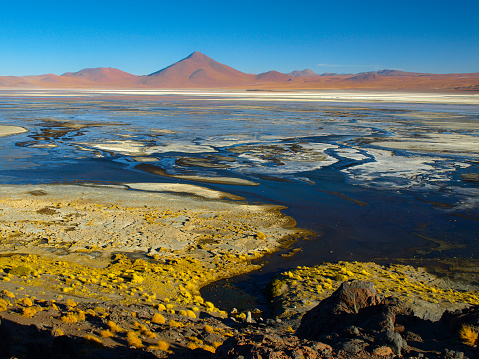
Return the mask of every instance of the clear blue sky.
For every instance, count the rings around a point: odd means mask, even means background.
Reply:
[[[329,72],[352,73],[388,68],[408,71],[441,73],[456,72],[479,72],[479,0],[433,1],[426,0],[380,1],[357,0],[307,1],[300,0],[292,1],[214,1],[146,1],[142,0],[128,1],[26,1],[2,1],[0,12],[0,75],[60,74],[89,67],[114,67],[138,75],[149,74],[183,58],[196,50],[244,72],[258,73],[270,70],[286,72],[308,68],[319,73]]]

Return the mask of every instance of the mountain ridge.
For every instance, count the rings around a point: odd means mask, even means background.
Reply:
[[[478,92],[479,86],[479,73],[438,74],[407,72],[399,70],[386,69],[355,74],[341,74],[331,73],[317,74],[310,69],[296,70],[287,74],[273,70],[264,72],[260,74],[251,74],[245,73],[217,61],[197,50],[186,57],[168,66],[147,75],[137,76],[121,70],[109,67],[87,68],[74,72],[67,72],[61,75],[52,74],[21,76],[0,76],[0,88],[136,88],[140,89],[157,88],[199,88],[252,89],[358,89],[385,90],[461,90]]]

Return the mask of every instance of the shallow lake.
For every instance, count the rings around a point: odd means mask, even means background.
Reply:
[[[323,261],[352,260],[362,261],[388,258],[479,257],[479,182],[475,174],[479,173],[479,105],[305,101],[298,99],[291,101],[264,99],[223,97],[219,94],[201,97],[188,95],[130,96],[100,94],[89,96],[70,95],[61,97],[13,96],[0,97],[0,125],[24,126],[29,132],[0,138],[0,184],[92,182],[102,183],[143,182],[174,182],[195,184],[241,196],[248,201],[285,205],[283,213],[292,216],[300,226],[316,232],[317,236],[297,243],[268,258],[269,263],[264,270],[272,272],[298,265],[313,265]],[[292,249],[297,249],[294,255],[288,256]]]

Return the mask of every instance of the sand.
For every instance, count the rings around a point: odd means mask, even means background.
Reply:
[[[173,96],[207,98],[214,100],[222,100],[269,101],[290,101],[313,102],[355,102],[378,103],[431,103],[454,104],[468,104],[475,105],[479,104],[479,94],[471,93],[454,93],[426,92],[384,91],[320,90],[299,90],[263,92],[262,91],[254,92],[242,90],[161,90],[138,89],[132,90],[110,89],[106,90],[98,89],[84,89],[54,90],[41,89],[43,90],[10,90],[2,92],[2,96],[15,97],[29,96],[42,97],[78,97],[101,96]]]
[[[28,130],[22,127],[16,126],[4,125],[0,125],[0,137],[23,133],[28,131]]]
[[[412,151],[426,152],[465,153],[472,156],[479,156],[479,137],[475,136],[458,134],[428,134],[422,137],[417,137],[413,139],[409,138],[397,138],[387,141],[377,141],[371,143],[377,146],[395,149],[414,150]]]
[[[1,253],[25,253],[70,256],[76,260],[79,256],[83,262],[108,260],[112,252],[139,252],[150,255],[159,254],[166,256],[194,255],[205,260],[221,253],[255,256],[275,250],[288,237],[298,235],[304,231],[294,227],[295,222],[279,212],[282,207],[270,205],[249,205],[243,202],[224,201],[219,198],[241,199],[239,197],[197,186],[176,184],[129,184],[124,186],[48,185],[0,186],[0,209],[2,216],[0,227]],[[85,253],[93,247],[99,252],[94,256]],[[177,195],[189,192],[195,196]],[[138,191],[128,190],[128,187],[138,189]]]

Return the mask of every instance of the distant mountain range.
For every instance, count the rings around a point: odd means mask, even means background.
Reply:
[[[479,73],[455,74],[437,74],[417,73],[394,70],[385,70],[355,74],[344,74],[326,73],[320,75],[309,69],[294,71],[286,74],[275,71],[270,71],[256,75],[244,73],[219,62],[197,51],[187,57],[163,69],[148,75],[138,76],[113,68],[90,68],[75,72],[68,72],[61,75],[49,74],[34,76],[0,76],[0,88],[133,88],[144,89],[167,88],[171,89],[196,88],[255,89],[261,90],[274,89],[359,89],[382,90],[448,90],[479,91]]]

